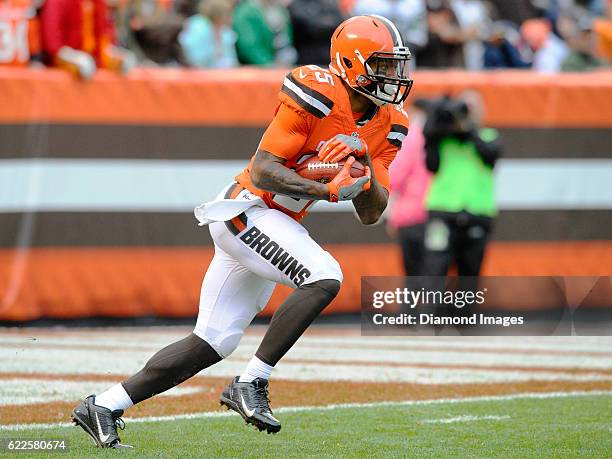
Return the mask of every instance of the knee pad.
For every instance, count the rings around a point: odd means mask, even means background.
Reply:
[[[334,280],[340,283],[343,281],[343,274],[340,266],[336,259],[328,252],[325,252],[325,256],[324,256],[319,264],[319,268],[313,276],[311,276],[312,281],[310,281],[311,284],[318,281],[323,280]]]
[[[208,327],[204,331],[198,330],[194,330],[194,333],[209,344],[222,358],[226,358],[233,353],[236,348],[237,348],[244,333],[244,330],[240,329],[231,329],[223,331],[219,331]]]

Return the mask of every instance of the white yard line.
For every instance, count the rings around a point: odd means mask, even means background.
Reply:
[[[358,408],[374,408],[388,406],[420,406],[485,402],[508,401],[520,399],[541,399],[562,398],[586,396],[612,396],[612,391],[571,391],[565,392],[525,393],[506,395],[438,399],[376,402],[370,403],[355,403],[333,404],[322,406],[309,406],[283,407],[275,409],[275,413],[290,413]],[[137,418],[125,418],[126,422],[135,423],[147,423],[208,418],[215,418],[235,415],[235,413],[225,411],[223,412],[205,412],[163,416],[156,416]],[[72,423],[45,423],[43,424],[22,424],[0,425],[0,431],[14,431],[38,429],[54,429],[72,426]]]
[[[505,415],[501,416],[497,415],[486,415],[482,416],[466,415],[454,417],[449,418],[435,419],[431,419],[420,421],[421,423],[428,424],[445,424],[465,422],[469,422],[489,420],[498,421],[503,420],[510,419],[510,415]]]

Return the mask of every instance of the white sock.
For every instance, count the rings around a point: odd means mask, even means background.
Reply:
[[[261,378],[267,380],[270,378],[272,371],[275,368],[265,363],[255,356],[254,355],[249,362],[244,372],[239,376],[239,382],[251,382],[257,378]]]
[[[121,383],[120,383],[113,386],[104,392],[96,396],[94,402],[96,405],[106,407],[112,411],[118,409],[125,410],[133,405],[131,398],[125,390]]]

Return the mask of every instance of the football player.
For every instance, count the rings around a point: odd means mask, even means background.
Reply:
[[[215,245],[215,254],[203,281],[198,319],[192,334],[156,353],[139,372],[99,395],[87,397],[72,413],[73,418],[101,447],[122,447],[116,428],[125,409],[177,385],[230,355],[237,347],[246,327],[269,300],[277,282],[295,289],[275,312],[259,347],[242,374],[234,378],[221,395],[220,403],[237,412],[249,423],[270,433],[278,432],[282,427],[269,408],[268,381],[274,367],[339,291],[343,274],[337,261],[313,240],[300,222],[312,205],[319,200],[334,202],[352,200],[362,224],[373,224],[380,218],[388,202],[389,177],[388,168],[407,133],[408,121],[402,105],[412,86],[408,73],[410,53],[395,25],[383,16],[355,16],[342,23],[333,34],[331,41],[331,62],[328,69],[305,65],[292,71],[284,78],[275,115],[248,167],[212,201],[196,208],[195,214],[201,225],[208,225]],[[324,184],[301,177],[292,168],[313,154],[326,162],[346,161],[344,166],[331,182]],[[365,176],[352,179],[348,170],[356,159],[365,163]]]

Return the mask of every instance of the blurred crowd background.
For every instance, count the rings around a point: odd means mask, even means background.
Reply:
[[[413,52],[415,65],[421,68],[464,68],[470,70],[506,68],[530,68],[539,72],[586,71],[608,65],[612,59],[612,0],[206,0],[0,0],[0,65],[44,65],[68,68],[84,78],[90,78],[98,67],[125,72],[136,65],[206,68],[228,68],[244,65],[279,67],[307,64],[327,64],[329,60],[329,39],[335,27],[348,16],[360,14],[381,14],[395,22]]]

